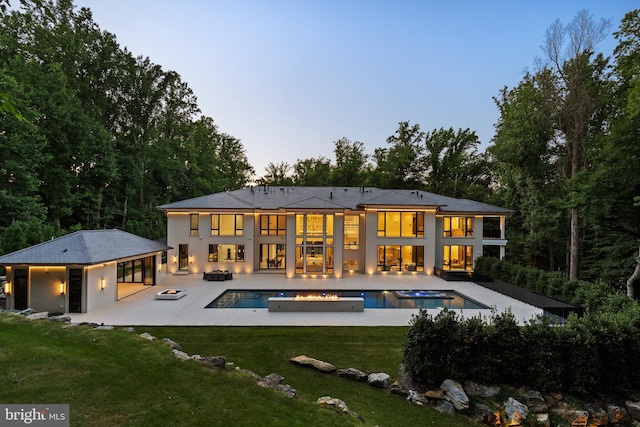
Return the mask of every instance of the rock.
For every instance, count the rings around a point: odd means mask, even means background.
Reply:
[[[504,402],[507,421],[510,426],[521,425],[526,419],[529,413],[529,411],[527,407],[512,397],[510,397]]]
[[[459,411],[469,410],[469,399],[462,386],[457,382],[451,379],[447,379],[442,383],[440,387],[445,394],[447,398],[455,407]]]
[[[71,322],[71,318],[69,316],[61,315],[55,315],[57,316],[53,316],[49,317],[49,320],[55,322],[60,322],[67,323]]]
[[[548,413],[549,411],[549,406],[544,400],[540,401],[537,400],[527,401],[527,406],[530,412],[538,414],[539,413]]]
[[[561,393],[555,392],[549,392],[550,396],[557,402],[559,402],[563,400],[563,396]]]
[[[423,405],[428,403],[428,399],[425,395],[414,390],[408,390],[407,400],[420,406],[424,406]]]
[[[446,396],[444,392],[440,389],[435,389],[437,390],[429,390],[424,393],[426,397],[433,399],[441,400],[445,400]]]
[[[275,389],[283,393],[288,397],[292,398],[296,396],[297,394],[297,390],[289,385],[285,384],[278,384]]]
[[[172,350],[172,355],[177,358],[181,360],[188,360],[192,359],[189,356],[189,355],[182,351],[173,349],[175,350]]]
[[[499,411],[492,411],[488,406],[481,404],[476,404],[473,408],[473,414],[478,422],[492,426],[502,426],[501,417]]]
[[[625,408],[615,405],[608,405],[607,410],[608,419],[609,423],[620,423],[625,422],[628,418],[628,414]]]
[[[21,315],[25,315],[26,316],[31,315],[37,312],[32,308],[28,308],[23,310],[22,310],[17,313],[17,314]]]
[[[244,373],[244,374],[252,376],[257,381],[261,381],[262,379],[262,377],[255,373],[249,370],[245,369],[241,369],[240,372]]]
[[[162,341],[170,346],[171,349],[174,349],[182,351],[180,344],[168,338],[163,338]]]
[[[453,404],[451,402],[444,400],[439,403],[435,408],[438,411],[442,413],[449,414],[451,415],[455,413],[455,408]]]
[[[224,369],[226,366],[226,358],[223,356],[211,356],[209,357],[205,357],[200,359],[200,363],[201,362],[211,367],[219,368]]]
[[[573,418],[570,423],[571,427],[586,427],[588,423],[589,417],[589,413],[586,411],[575,411],[574,414]]]
[[[608,415],[607,415],[606,411],[602,409],[600,409],[592,410],[594,409],[590,410],[590,420],[591,418],[590,425],[593,426],[607,426],[609,423]]]
[[[324,396],[317,399],[317,404],[332,406],[337,408],[344,413],[349,415],[354,416],[364,422],[364,420],[361,416],[356,413],[349,410],[346,404],[342,400],[334,398],[330,396]]]
[[[336,371],[336,367],[329,363],[303,355],[301,355],[290,359],[290,362],[301,366],[305,366],[314,368],[322,372],[327,373],[331,373]]]
[[[268,388],[274,388],[284,380],[284,377],[278,374],[272,373],[262,378],[258,383],[260,386]]]
[[[546,395],[543,397],[545,401],[550,407],[554,407],[556,406],[558,402],[551,396],[550,395]]]
[[[38,320],[47,319],[48,317],[48,312],[39,312],[35,313],[28,314],[26,316],[27,319],[32,320]]]
[[[487,398],[495,396],[500,390],[500,387],[493,387],[485,386],[468,380],[464,382],[464,389],[467,395],[480,397]]]
[[[131,333],[135,333],[135,328],[133,327],[127,327],[123,329],[126,330],[124,331]]]
[[[113,330],[114,328],[113,326],[109,325],[101,325],[94,328],[96,330]]]
[[[542,401],[544,400],[541,394],[537,391],[533,390],[521,389],[520,392],[523,397],[529,401]]]
[[[394,381],[388,388],[390,393],[393,394],[401,396],[406,397],[409,395],[409,391],[402,387],[400,383],[396,381]]]
[[[340,377],[356,381],[366,381],[368,376],[367,374],[357,369],[353,368],[348,368],[344,369],[339,369],[336,374]]]
[[[372,386],[374,387],[383,388],[387,388],[390,377],[388,374],[384,373],[373,373],[368,375],[367,379],[367,383]]]
[[[399,380],[403,387],[408,390],[424,391],[424,388],[419,384],[414,381],[406,370],[404,364],[401,364],[399,371]]]
[[[197,361],[201,361],[203,359],[201,355],[197,354],[193,354],[195,355],[191,355],[191,359]]]
[[[536,416],[536,426],[539,427],[550,427],[550,421],[549,414],[547,413],[537,413]]]
[[[141,338],[146,339],[150,341],[155,341],[156,339],[157,338],[153,336],[146,332],[139,335]]]
[[[626,408],[628,411],[632,419],[640,421],[640,402],[627,401],[626,404]]]

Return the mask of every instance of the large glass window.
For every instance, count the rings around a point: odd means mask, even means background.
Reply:
[[[286,265],[286,244],[260,244],[260,258],[259,265],[260,269],[285,269]]]
[[[334,240],[333,236],[334,232],[334,214],[296,214],[296,273],[301,274],[333,274],[334,246]]]
[[[444,217],[444,237],[473,237],[474,219],[473,217]]]
[[[359,249],[359,215],[344,215],[344,249],[351,250],[355,250]]]
[[[117,281],[121,283],[136,283],[153,284],[154,280],[154,272],[155,256],[151,256],[149,257],[141,258],[117,263]]]
[[[467,245],[466,246],[460,245],[443,246],[443,270],[473,270],[473,246]]]
[[[420,237],[424,236],[424,212],[401,212],[386,211],[382,212],[378,212],[378,236],[387,237]]]
[[[260,215],[260,235],[286,235],[286,215]]]
[[[211,214],[211,235],[232,236],[238,236],[243,235],[243,224],[244,214]]]
[[[245,253],[244,245],[226,244],[209,244],[208,262],[244,262],[244,251]]]
[[[424,271],[424,246],[386,245],[377,247],[378,255],[378,271]]]

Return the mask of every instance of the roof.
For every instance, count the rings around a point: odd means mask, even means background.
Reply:
[[[0,265],[16,265],[20,264],[39,265],[89,265],[107,262],[132,257],[147,255],[155,252],[168,250],[172,248],[165,244],[150,240],[121,230],[112,229],[108,230],[82,230],[8,254],[0,256]]]
[[[454,198],[417,190],[383,189],[368,187],[333,187],[253,186],[233,191],[217,193],[158,206],[158,208],[167,212],[173,211],[231,210],[236,211],[320,209],[318,210],[361,210],[367,208],[392,208],[397,207],[419,209],[435,209],[442,213],[494,214],[501,215],[512,213],[512,210],[470,200]]]

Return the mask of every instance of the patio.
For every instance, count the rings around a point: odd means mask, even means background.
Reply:
[[[434,276],[402,274],[372,275],[346,275],[341,279],[285,278],[282,274],[265,273],[235,274],[232,281],[204,281],[202,274],[180,275],[171,276],[159,286],[153,286],[118,301],[106,308],[89,313],[71,313],[72,322],[86,322],[117,326],[143,325],[152,326],[370,326],[407,326],[418,310],[408,309],[366,309],[362,312],[270,312],[266,309],[216,309],[204,307],[227,289],[261,289],[268,290],[310,289],[335,290],[341,289],[358,290],[453,290],[501,312],[510,308],[516,319],[522,322],[542,313],[542,310],[469,282],[448,282]],[[169,288],[185,289],[187,296],[176,300],[159,300],[154,298],[156,293]],[[461,316],[491,316],[491,310],[461,310]],[[429,310],[430,314],[436,315],[439,310]]]

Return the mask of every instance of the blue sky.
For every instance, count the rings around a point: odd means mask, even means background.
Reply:
[[[240,139],[257,176],[263,176],[268,163],[288,162],[291,166],[299,159],[324,156],[334,161],[333,142],[342,137],[363,142],[368,153],[386,145],[386,139],[393,134],[402,120],[418,124],[425,131],[448,127],[475,130],[484,148],[490,143],[499,114],[493,100],[501,88],[517,86],[525,71],[533,69],[535,57],[541,57],[545,31],[557,19],[567,24],[584,8],[597,20],[612,19],[612,32],[617,30],[625,13],[640,7],[638,0],[547,0],[531,1],[509,0],[428,0],[420,1],[398,0],[180,0],[75,0],[77,7],[89,7],[99,28],[114,33],[121,46],[181,75],[194,91],[203,114],[213,118],[220,130]],[[598,47],[609,56],[616,44],[612,34]]]

